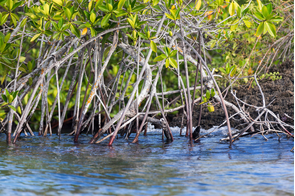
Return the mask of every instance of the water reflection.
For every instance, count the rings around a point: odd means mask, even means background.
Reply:
[[[67,195],[71,194],[80,195],[92,194],[121,195],[289,195],[294,194],[294,169],[293,165],[294,161],[293,154],[290,150],[293,145],[293,141],[283,137],[279,143],[275,136],[266,141],[258,136],[254,138],[242,138],[233,145],[232,149],[228,149],[228,144],[219,143],[220,135],[215,133],[214,137],[203,138],[200,142],[190,145],[186,137],[180,136],[175,128],[175,142],[167,144],[161,140],[161,131],[155,130],[150,130],[147,137],[141,136],[138,144],[131,144],[132,136],[128,142],[122,138],[117,139],[112,148],[107,147],[108,140],[98,145],[89,145],[90,136],[81,135],[80,145],[74,145],[72,137],[64,135],[60,141],[57,136],[45,137],[22,137],[15,146],[6,146],[4,135],[0,135],[0,194],[9,195],[15,194],[20,195]]]

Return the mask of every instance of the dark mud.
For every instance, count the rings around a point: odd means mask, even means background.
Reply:
[[[284,113],[294,118],[294,62],[285,62],[285,63],[272,67],[268,72],[278,72],[282,79],[273,81],[272,79],[263,79],[258,81],[261,87],[265,97],[266,105],[270,104],[267,108],[273,111],[277,116],[277,114],[286,122],[292,124],[294,123],[293,120],[284,117]],[[257,106],[262,106],[262,96],[257,85],[253,88],[248,84],[237,87],[233,87],[233,90],[236,90],[237,97],[249,104]],[[202,112],[201,127],[207,129],[220,125],[221,123],[225,121],[225,115],[219,103],[215,107],[215,112],[209,112],[206,106],[203,106]],[[181,124],[182,114],[178,114],[178,116],[170,118],[169,126],[180,126]],[[236,118],[231,120],[231,126],[240,129],[244,127],[242,119]],[[195,106],[193,113],[193,126],[197,126],[200,106]],[[249,113],[252,118],[257,117],[257,111],[253,108],[245,106],[246,109]],[[237,107],[237,103],[229,91],[225,99],[228,101],[236,105]],[[228,109],[229,117],[235,113],[232,109]]]

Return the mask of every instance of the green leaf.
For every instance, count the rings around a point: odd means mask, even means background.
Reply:
[[[144,39],[148,39],[148,37],[144,34],[140,32],[138,32],[139,36]]]
[[[156,62],[161,61],[165,59],[166,59],[166,58],[165,54],[163,57],[163,53],[162,55],[156,57],[153,61]]]
[[[34,36],[33,37],[30,41],[31,42],[35,41],[41,34],[40,32],[39,34],[37,34]]]
[[[153,52],[157,53],[157,47],[155,43],[151,40],[150,42],[150,46]]]
[[[264,22],[261,22],[258,27],[256,32],[256,36],[258,36],[262,34],[264,29]]]
[[[27,18],[24,18],[21,23],[20,26],[20,27],[24,27],[27,21]]]
[[[176,69],[177,69],[178,66],[176,60],[172,58],[168,58],[169,60],[170,65]]]
[[[269,22],[265,22],[265,26],[266,26],[269,33],[272,37],[276,37],[276,30],[275,25]]]
[[[285,20],[281,17],[274,17],[268,21],[271,22],[277,22],[277,23],[282,21]]]
[[[168,57],[165,61],[165,67],[168,68],[169,66],[169,61]]]
[[[248,28],[250,28],[252,24],[249,20],[243,19],[243,21]]]
[[[214,112],[214,106],[209,103],[208,102],[207,108],[209,112]]]
[[[262,13],[265,19],[266,18],[267,18],[269,14],[268,11],[267,7],[265,6],[263,6],[262,9]]]
[[[10,105],[7,106],[12,109],[12,110],[16,112],[16,108],[14,106]]]
[[[16,95],[17,97],[18,91],[16,91],[12,93],[13,99],[15,99]]]
[[[108,14],[103,18],[101,22],[101,26],[104,27],[107,23],[108,25],[108,22],[111,16],[111,13]]]
[[[210,94],[211,94],[209,90],[207,90],[206,93],[206,97],[208,100],[212,97],[211,96]]]
[[[195,9],[198,10],[200,9],[202,1],[200,0],[196,0],[196,1],[195,5],[196,3]]]
[[[90,26],[91,35],[92,37],[96,36],[96,31],[91,27]]]
[[[98,6],[99,9],[104,12],[109,12],[108,8],[107,7],[102,5],[103,6]]]
[[[209,101],[207,99],[204,95],[202,98],[203,101],[200,103],[200,105],[205,103]]]
[[[92,9],[93,1],[91,0],[88,5],[88,7],[89,13]]]
[[[20,2],[15,3],[12,8],[11,11],[12,11],[18,7],[22,4],[24,3],[20,1]]]
[[[104,0],[97,0],[95,7],[96,11],[97,10],[98,6],[102,5],[103,1]]]
[[[32,72],[33,66],[33,65],[31,61],[30,60],[27,64],[27,66],[30,72],[31,70]]]
[[[231,77],[233,77],[236,72],[236,66],[235,66],[231,69],[230,76]]]
[[[5,91],[5,93],[8,98],[9,98],[10,93],[9,92],[6,88]]]
[[[49,5],[47,4],[46,3],[43,7],[45,14],[46,15],[48,16],[49,14]]]
[[[139,5],[141,6],[137,6],[132,9],[132,12],[136,12],[140,11],[146,7],[145,5]]]
[[[26,58],[27,57],[21,56],[20,55],[19,62],[24,62]]]
[[[234,2],[232,2],[229,7],[229,12],[230,16],[233,16],[235,12],[235,9]]]
[[[211,97],[214,97],[215,96],[215,92],[213,88],[211,90]]]
[[[93,11],[90,16],[90,20],[93,24],[94,23],[96,19],[96,15]]]
[[[6,102],[8,102],[7,97],[7,96],[3,94],[1,95],[3,100]]]
[[[58,27],[61,28],[62,27],[64,23],[63,18],[61,18],[58,23]]]
[[[136,39],[132,36],[130,34],[126,34],[129,38],[135,41]]]
[[[241,8],[239,6],[236,8],[238,17],[241,18],[242,16]]]
[[[265,21],[264,23],[263,34],[267,33],[268,29]]]
[[[135,28],[135,24],[131,19],[127,18],[128,23],[130,24],[133,29]]]
[[[79,38],[80,38],[80,32],[78,28],[74,25],[70,25],[70,28],[71,32]]]
[[[29,95],[27,93],[26,95],[23,100],[24,100],[24,103],[27,104],[28,102]]]
[[[254,15],[260,20],[264,20],[265,19],[263,15],[259,12],[255,12]]]
[[[106,6],[107,7],[109,12],[111,12],[113,10],[113,6],[111,4],[107,3]]]
[[[16,28],[17,23],[16,19],[13,14],[11,14],[11,18],[14,25]]]
[[[125,0],[120,0],[117,7],[117,10],[121,10],[125,2]]]
[[[272,7],[272,3],[269,3],[267,6],[268,13],[271,14],[273,9]]]
[[[1,21],[1,25],[5,23],[6,22],[9,15],[10,14],[6,14],[2,17]]]
[[[120,10],[122,11],[113,11],[117,14],[116,15],[117,18],[128,14],[126,11]]]
[[[69,21],[70,19],[71,21],[71,16],[72,14],[69,8],[65,7],[67,8],[64,8],[64,10],[65,14]]]
[[[27,70],[25,68],[21,67],[19,67],[19,71],[24,72],[22,73],[27,73]]]
[[[4,38],[4,42],[7,43],[9,41],[11,33],[8,33]]]
[[[216,46],[217,41],[216,40],[212,40],[210,47],[210,49],[214,48],[215,44]],[[232,25],[231,27],[231,31],[234,31],[237,25]]]
[[[169,57],[172,57],[176,55],[177,54],[177,50],[173,50],[169,55]]]
[[[53,0],[53,2],[61,6],[63,5],[62,0]]]
[[[13,95],[6,96],[8,97],[8,102],[11,103],[12,103],[14,99]]]
[[[153,0],[153,1],[152,5],[155,6],[159,3],[160,0]]]
[[[260,0],[257,0],[259,10],[262,11],[262,7],[263,5]]]
[[[21,113],[21,109],[19,105],[17,108],[17,111],[20,115]]]
[[[8,0],[7,5],[9,10],[11,10],[13,6],[13,0]]]
[[[175,18],[171,15],[167,13],[165,13],[166,17],[172,20],[173,20],[177,19]]]
[[[169,56],[170,52],[170,48],[166,47],[164,47],[164,51],[167,57]]]

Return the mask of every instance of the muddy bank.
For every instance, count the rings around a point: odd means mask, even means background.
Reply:
[[[269,78],[260,80],[259,83],[263,91],[265,97],[266,105],[270,104],[267,108],[273,111],[276,115],[279,114],[281,118],[288,123],[293,124],[294,122],[290,119],[284,119],[284,113],[294,118],[294,62],[286,62],[280,65],[272,67],[269,72],[278,72],[282,79],[273,81],[273,80]],[[262,97],[259,90],[258,86],[251,88],[249,84],[238,87],[240,88],[235,87],[232,89],[236,90],[237,97],[246,102],[252,105],[258,106],[262,106]],[[214,112],[208,112],[206,105],[203,107],[201,125],[203,129],[208,129],[214,126],[220,125],[225,119],[224,112],[219,104],[216,104]],[[169,126],[181,126],[181,121],[182,115],[181,112],[178,116],[170,118]],[[231,126],[239,129],[243,128],[243,121],[238,117],[231,120]],[[193,126],[197,126],[198,120],[200,106],[195,106],[193,114]],[[248,111],[252,118],[257,117],[257,113],[254,108],[249,107],[245,106],[246,110]],[[235,104],[237,107],[237,104],[233,96],[229,92],[225,99],[230,102]],[[228,109],[229,115],[230,116],[235,113],[232,109]]]

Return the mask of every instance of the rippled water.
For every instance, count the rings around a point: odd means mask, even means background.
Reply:
[[[226,130],[220,130],[211,137],[203,138],[200,142],[190,146],[186,137],[180,136],[178,128],[173,128],[175,142],[168,144],[162,141],[160,130],[150,129],[146,137],[140,135],[139,144],[131,144],[134,134],[128,142],[122,138],[116,139],[112,149],[107,146],[107,140],[97,145],[91,145],[87,143],[91,137],[82,134],[80,138],[80,144],[75,145],[71,136],[63,135],[60,142],[57,136],[45,137],[23,137],[13,146],[7,146],[5,142],[5,134],[0,135],[0,195],[7,195],[129,195],[268,195],[294,195],[294,154],[290,151],[294,144],[293,140],[284,137],[279,141],[277,135],[268,135],[268,142],[261,136],[245,137],[234,143],[233,148],[229,149],[227,144],[218,142]],[[202,129],[202,133],[207,132]]]

